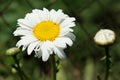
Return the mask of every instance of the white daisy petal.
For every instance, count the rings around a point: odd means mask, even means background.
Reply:
[[[39,20],[40,23],[43,19],[44,21],[44,17],[43,14],[44,14],[42,10],[41,10],[36,9],[32,10],[33,14],[37,14],[36,15]]]
[[[72,46],[73,43],[71,39],[67,37],[59,37],[61,38],[57,38],[54,42],[55,45],[62,48],[66,48],[66,44],[69,44],[67,45]]]
[[[62,58],[66,58],[66,56],[63,50],[63,49],[57,47],[53,47],[55,48],[53,49],[55,54],[57,54],[59,58],[64,59]]]
[[[67,26],[72,22],[75,21],[75,18],[67,18],[59,25],[63,28]],[[71,25],[71,27],[72,27],[72,26]]]
[[[64,40],[65,39],[58,38],[53,42],[55,46],[63,48],[66,48],[67,46]]]
[[[42,12],[42,11],[43,10],[35,9],[31,11],[35,14],[38,14]]]
[[[57,15],[56,19],[57,17],[56,22],[57,23],[59,24],[63,22],[66,17],[69,17],[63,13],[61,9],[60,8],[57,12],[56,17]]]
[[[67,37],[74,41],[75,41],[75,37],[76,38],[74,34],[73,33],[69,33],[65,35]]]
[[[73,44],[72,40],[69,38],[65,37],[64,39],[67,45],[68,44],[70,46],[74,45]]]
[[[49,57],[50,53],[49,55],[48,51],[46,47],[46,44],[43,44],[41,47],[42,55],[42,59],[43,61],[47,61]]]
[[[56,17],[56,12],[53,8],[50,12],[50,17],[49,15],[50,19],[51,20],[55,22],[56,20],[57,15]]]
[[[16,46],[21,47],[23,44],[23,46],[26,45],[30,44],[32,42],[37,41],[37,39],[31,36],[26,36],[28,37],[21,37],[21,40],[18,41],[16,45]]]
[[[34,42],[29,45],[27,50],[28,54],[29,55],[30,55],[36,46],[39,42],[37,41],[35,42]]]
[[[51,55],[53,53],[52,48],[53,50],[53,43],[49,41],[46,41],[46,46],[47,44],[46,48],[49,52]]]
[[[25,45],[22,47],[22,51],[24,51],[27,47],[29,45]]]
[[[30,24],[27,20],[23,19],[18,19],[17,21],[18,23],[17,24],[23,28],[30,30],[31,30],[31,29],[33,25]]]
[[[14,31],[13,35],[14,33],[14,36],[22,36],[27,35],[31,35],[33,33],[29,30],[23,30],[25,29],[21,30],[17,29],[19,30]]]
[[[25,20],[28,21],[32,28],[33,27],[36,25],[36,24],[40,22],[40,19],[39,19],[37,14],[30,13],[25,16]]]
[[[49,20],[49,11],[45,8],[43,8],[43,12],[44,14],[43,15],[45,20]]]
[[[47,50],[42,50],[42,59],[43,61],[47,61],[49,57],[50,54],[49,54]]]
[[[59,35],[62,36],[66,35],[71,32],[72,32],[74,31],[70,28],[65,28],[61,29],[61,30]]]
[[[75,26],[75,24],[76,23],[72,22],[70,23],[64,27],[63,25],[63,28],[70,28]]]

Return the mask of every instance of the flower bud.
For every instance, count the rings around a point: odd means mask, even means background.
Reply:
[[[101,29],[101,30],[97,32],[94,38],[95,43],[102,46],[110,45],[114,43],[115,39],[115,35],[114,31],[107,29]]]
[[[12,66],[11,71],[13,74],[17,73],[17,70],[13,67]]]
[[[11,48],[6,51],[6,55],[12,55],[17,54],[20,50],[20,49],[16,47],[12,47],[14,48]]]

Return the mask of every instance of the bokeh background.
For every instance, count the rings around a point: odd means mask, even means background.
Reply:
[[[0,0],[0,80],[20,80],[18,73],[14,70],[13,70],[15,63],[15,62],[11,56],[7,56],[6,54],[6,50],[12,47],[15,47],[16,43],[19,39],[19,37],[15,37],[13,36],[13,32],[17,27],[17,19],[22,18],[24,18],[25,14],[32,11],[32,9],[43,9],[43,6],[44,7],[50,10],[52,9],[59,10],[57,9],[62,9],[64,13],[68,14],[69,16],[77,18],[76,19],[76,26],[72,29],[74,29],[74,33],[76,36],[76,41],[75,41],[73,46],[66,49],[65,50],[67,57],[67,59],[61,61],[59,66],[60,70],[57,74],[57,80],[99,80],[99,76],[102,80],[103,79],[105,74],[105,53],[104,48],[101,47],[95,44],[93,38],[97,31],[101,29],[107,28],[112,30],[115,31],[116,35],[116,39],[115,44],[110,47],[110,51],[111,59],[112,63],[110,73],[109,80],[120,80],[120,0]],[[21,68],[24,72],[30,79],[31,80],[51,80],[51,64],[50,59],[46,62],[42,62],[41,57],[40,59],[36,58],[34,58],[34,51],[31,56],[27,55],[26,51],[22,52],[22,50],[17,56],[20,62],[21,66]]]

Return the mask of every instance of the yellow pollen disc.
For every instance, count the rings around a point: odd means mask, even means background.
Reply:
[[[38,39],[42,41],[44,41],[48,40],[52,41],[59,35],[60,29],[59,25],[51,21],[43,21],[39,23],[34,27],[33,32],[34,36]]]

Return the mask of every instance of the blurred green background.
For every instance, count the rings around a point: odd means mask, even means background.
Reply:
[[[109,80],[120,80],[120,28],[120,0],[0,0],[0,80],[20,80],[18,74],[18,73],[13,71],[13,67],[15,63],[12,57],[6,55],[6,50],[10,48],[15,46],[17,41],[19,40],[19,37],[15,37],[13,36],[13,32],[17,27],[17,19],[22,18],[24,18],[25,14],[32,11],[32,9],[43,9],[43,6],[44,7],[50,10],[52,9],[59,10],[57,9],[62,9],[64,13],[68,14],[68,15],[76,18],[76,26],[72,29],[74,29],[74,33],[76,36],[76,41],[75,41],[73,46],[66,49],[65,50],[67,57],[67,59],[63,60],[61,60],[60,64],[61,64],[59,72],[57,74],[57,80],[99,80],[98,78],[99,76],[102,80],[104,78],[105,72],[105,58],[104,60],[105,53],[104,48],[98,46],[94,43],[93,38],[98,30],[105,28],[112,29],[116,34],[116,40],[115,44],[110,47],[110,51],[111,59],[112,63],[110,73]],[[51,64],[50,59],[46,62],[42,62],[41,59],[35,58],[34,57],[34,53],[30,56],[27,55],[26,51],[24,51],[17,55],[18,59],[20,60],[21,66],[21,67],[24,72],[30,79],[31,80],[51,80]]]

